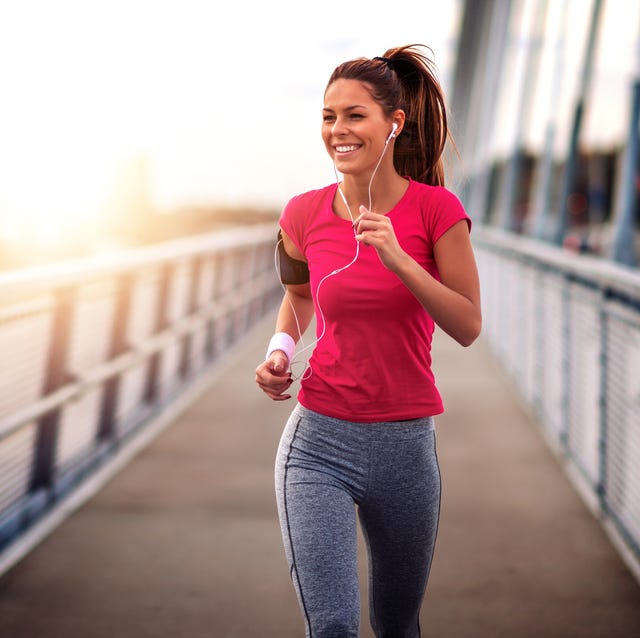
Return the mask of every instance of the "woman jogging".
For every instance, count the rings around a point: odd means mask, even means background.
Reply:
[[[336,67],[327,84],[322,112],[322,139],[336,170],[336,183],[292,197],[281,214],[277,261],[286,290],[265,360],[256,369],[257,384],[272,400],[288,400],[297,343],[315,315],[316,337],[307,367],[301,373],[297,402],[284,429],[276,459],[276,494],[285,550],[308,638],[358,637],[360,608],[356,550],[356,523],[359,519],[368,550],[370,621],[377,638],[419,638],[419,616],[433,556],[440,509],[440,482],[433,418],[444,410],[431,367],[431,342],[435,324],[463,346],[473,343],[481,330],[480,289],[470,235],[471,222],[457,198],[444,185],[442,155],[448,135],[444,98],[431,61],[418,44],[390,49],[379,58],[350,60]]]

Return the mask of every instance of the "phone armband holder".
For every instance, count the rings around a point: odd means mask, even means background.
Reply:
[[[278,230],[278,242],[277,247],[279,276],[282,283],[295,285],[309,283],[310,277],[308,266],[306,262],[294,259],[285,251],[282,236],[282,232]]]

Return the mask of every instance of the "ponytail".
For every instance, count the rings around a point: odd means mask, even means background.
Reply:
[[[417,50],[416,45],[387,50],[383,56],[390,60],[401,84],[401,108],[405,111],[406,119],[402,133],[396,141],[394,152],[394,164],[400,175],[408,175],[417,181],[432,185],[444,185],[444,166],[442,157],[447,139],[448,131],[444,96],[431,60]]]

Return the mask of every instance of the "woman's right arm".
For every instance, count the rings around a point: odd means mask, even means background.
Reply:
[[[285,293],[279,311],[276,322],[276,333],[287,333],[296,343],[308,327],[313,317],[314,311],[310,283],[302,284],[287,284]],[[291,384],[290,361],[283,350],[274,350],[265,361],[256,368],[256,381],[259,387],[273,400],[285,400],[291,398],[291,394],[284,394]],[[283,241],[286,252],[295,259],[302,260],[304,259],[288,236],[283,232]]]

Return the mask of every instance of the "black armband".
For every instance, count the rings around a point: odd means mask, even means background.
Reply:
[[[308,266],[306,262],[294,259],[285,251],[281,231],[279,231],[277,248],[279,271],[281,282],[284,284],[304,284],[309,282],[310,278]]]

